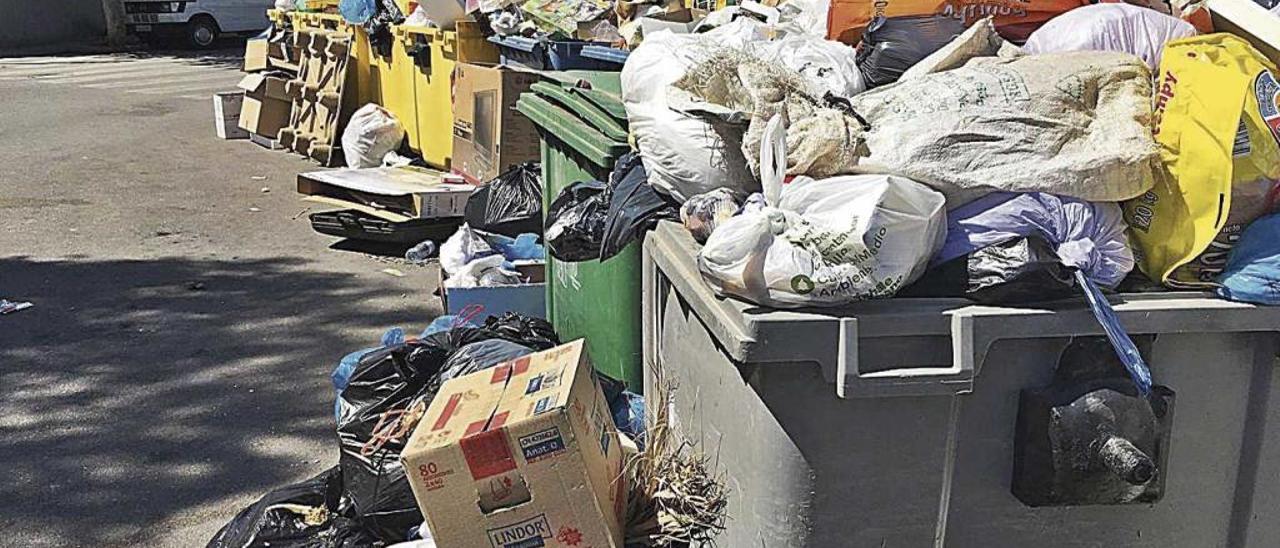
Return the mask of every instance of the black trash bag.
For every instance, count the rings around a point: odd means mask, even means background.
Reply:
[[[472,343],[462,347],[449,358],[439,375],[429,383],[428,390],[438,393],[440,387],[446,381],[490,368],[500,364],[534,353],[533,349],[523,345],[502,339],[490,339]]]
[[[868,89],[896,82],[906,70],[949,43],[966,29],[964,21],[944,16],[923,16],[915,17],[875,18],[868,27],[856,57],[856,62]]]
[[[564,188],[550,205],[547,211],[544,238],[548,252],[557,259],[568,262],[579,262],[599,259],[609,205],[609,197],[606,184],[596,181],[582,181]]]
[[[467,225],[476,230],[513,237],[526,233],[542,234],[542,185],[540,164],[536,162],[527,162],[512,167],[493,180],[475,190],[468,199],[464,215]]]
[[[549,252],[557,259],[570,262],[606,260],[615,256],[631,242],[639,239],[661,219],[678,220],[678,205],[671,202],[649,184],[638,153],[628,153],[617,160],[608,185],[597,182],[580,182],[565,188],[555,199],[548,210],[545,237]]]
[[[648,176],[642,164],[640,154],[632,152],[620,157],[610,177],[610,197],[606,223],[603,232],[600,259],[607,260],[617,255],[631,242],[643,238],[644,233],[653,229],[660,220],[679,220],[678,205],[672,202],[664,195],[656,191],[648,182]]]
[[[409,407],[412,402],[421,400],[428,404],[435,393],[425,393],[426,386],[439,372],[450,354],[464,343],[489,337],[482,330],[474,328],[458,328],[422,339],[382,348],[365,355],[357,365],[348,385],[339,396],[339,414],[337,430],[341,452],[339,461],[345,487],[358,518],[382,540],[392,542],[404,540],[410,528],[421,523],[423,519],[399,459],[404,440],[390,441],[373,451],[365,451],[380,423]]]
[[[1071,268],[1064,266],[1050,243],[1038,237],[1027,237],[1014,239],[978,250],[933,268],[918,281],[898,293],[902,297],[965,297],[984,304],[1003,305],[1023,304],[1069,298],[1079,295]]]
[[[344,497],[341,471],[335,467],[307,481],[273,490],[240,512],[214,535],[206,548],[360,548],[379,547],[385,545],[352,517],[352,508]]]
[[[508,312],[500,317],[491,316],[486,319],[483,330],[493,338],[499,338],[525,346],[537,351],[546,350],[560,345],[561,341],[553,326],[547,320],[528,316],[514,312]]]

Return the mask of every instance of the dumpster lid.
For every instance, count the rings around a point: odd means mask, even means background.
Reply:
[[[628,136],[627,128],[582,95],[576,94],[562,87],[546,82],[539,82],[531,85],[531,91],[565,108],[609,138],[618,141],[626,141]]]
[[[516,109],[530,119],[534,124],[567,144],[589,161],[608,170],[612,170],[618,157],[630,150],[626,143],[610,139],[567,111],[532,92],[522,93],[516,105]]]
[[[1083,298],[1019,307],[981,306],[964,299],[888,299],[859,302],[844,307],[779,310],[716,295],[700,276],[696,256],[701,247],[680,224],[663,221],[644,243],[645,258],[654,262],[732,359],[740,363],[755,363],[811,361],[819,363],[840,397],[921,396],[972,392],[973,382],[991,344],[1000,339],[1030,339],[1104,335]],[[1115,312],[1130,334],[1260,332],[1280,332],[1280,307],[1264,307],[1222,300],[1198,291],[1111,295]],[[868,348],[880,339],[900,339],[914,342],[926,337],[949,340],[950,365],[871,370],[876,364],[859,363],[859,347]]]

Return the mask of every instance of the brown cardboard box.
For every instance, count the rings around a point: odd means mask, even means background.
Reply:
[[[452,168],[476,185],[492,180],[508,167],[527,161],[537,161],[540,156],[540,146],[537,132],[531,121],[513,110],[520,94],[527,91],[540,78],[536,73],[509,68],[470,64],[458,64],[455,69],[453,147]]]
[[[586,359],[584,343],[580,340],[444,383],[401,455],[416,498],[436,542],[441,546],[500,548],[536,547],[617,548],[622,547],[622,514],[626,504],[626,486],[622,476],[622,448],[603,395]]]
[[[255,72],[268,69],[268,52],[270,45],[269,40],[265,37],[255,37],[246,41],[243,69],[244,72]]]
[[[261,73],[253,73],[245,76],[237,86],[246,92],[241,108],[239,126],[250,132],[275,138],[280,129],[288,125],[292,104],[285,91],[286,79]]]

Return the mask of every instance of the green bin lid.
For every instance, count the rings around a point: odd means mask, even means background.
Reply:
[[[627,118],[621,95],[620,73],[615,71],[550,71],[542,72],[543,80],[560,86],[567,90],[585,97],[599,108],[618,120],[620,124],[625,126]],[[585,81],[591,85],[589,90],[580,84]]]
[[[628,136],[627,128],[621,124],[617,120],[581,95],[569,91],[564,88],[548,82],[539,82],[531,85],[531,90],[545,99],[551,100],[564,107],[578,117],[598,130],[610,139],[621,141],[626,141]]]
[[[516,104],[516,110],[525,115],[537,126],[566,144],[579,154],[591,162],[606,169],[613,169],[616,159],[631,150],[626,142],[608,138],[577,117],[533,92],[522,93]]]

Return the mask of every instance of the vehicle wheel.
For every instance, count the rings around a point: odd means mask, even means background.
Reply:
[[[188,45],[197,49],[210,49],[216,42],[220,33],[217,23],[212,18],[205,16],[199,16],[191,20],[187,25],[186,37]]]

